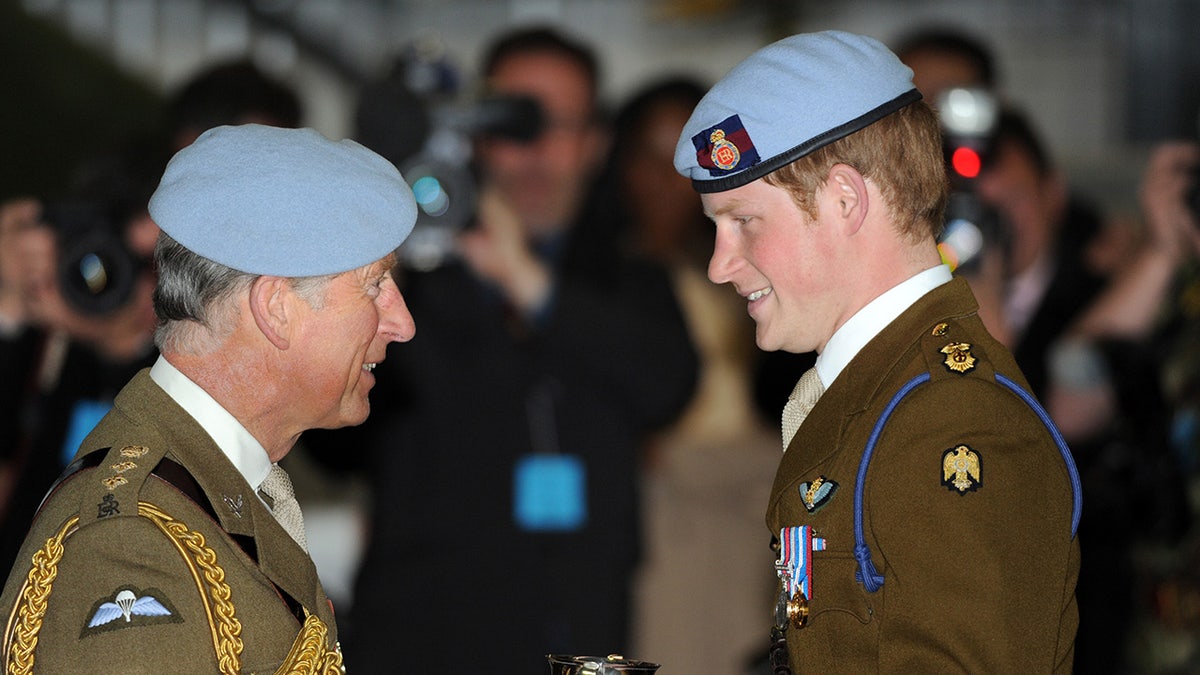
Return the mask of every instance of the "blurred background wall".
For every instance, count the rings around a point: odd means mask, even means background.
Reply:
[[[892,45],[910,30],[933,24],[962,28],[989,43],[998,60],[1001,93],[1028,111],[1072,181],[1112,209],[1127,210],[1132,202],[1130,190],[1149,140],[1195,135],[1200,97],[1200,43],[1191,33],[1200,22],[1200,3],[1189,0],[844,0],[837,2],[769,0],[0,0],[0,197],[54,189],[75,154],[84,155],[116,137],[156,124],[162,113],[162,100],[205,65],[232,57],[251,57],[260,67],[296,89],[303,101],[306,124],[334,137],[354,135],[353,115],[360,86],[387,73],[398,55],[416,45],[439,51],[457,71],[464,93],[470,89],[480,48],[497,31],[514,23],[547,22],[564,26],[594,44],[605,62],[605,98],[615,104],[625,92],[665,71],[683,71],[714,80],[760,45],[793,32],[838,28],[869,34]]]

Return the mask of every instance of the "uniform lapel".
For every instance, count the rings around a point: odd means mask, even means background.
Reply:
[[[275,519],[266,506],[256,499],[254,507],[255,538],[258,548],[258,560],[260,569],[279,588],[312,612],[316,613],[319,600],[316,596],[316,590],[320,587],[317,572],[311,558]]]
[[[198,483],[213,507],[222,529],[232,535],[252,539],[255,551],[249,554],[257,559],[258,567],[277,587],[314,612],[319,605],[319,584],[316,569],[309,555],[295,543],[246,481],[202,427],[149,378],[148,370],[143,370],[118,397],[115,403],[139,424],[155,429],[161,437],[168,453],[176,457]]]

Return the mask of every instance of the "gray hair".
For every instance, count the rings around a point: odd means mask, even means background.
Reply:
[[[154,309],[158,320],[154,341],[159,350],[201,354],[212,353],[233,330],[237,308],[235,300],[260,276],[230,268],[193,252],[163,232],[156,243],[154,257],[158,278],[153,298]],[[314,310],[322,307],[328,282],[334,275],[290,279],[293,288]]]

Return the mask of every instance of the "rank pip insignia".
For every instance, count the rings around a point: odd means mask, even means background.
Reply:
[[[814,513],[830,501],[839,486],[835,481],[830,480],[823,476],[819,476],[811,482],[804,482],[799,487],[799,492],[804,506],[809,513]]]
[[[121,456],[131,458],[135,458],[143,456],[150,450],[144,446],[127,446],[122,448],[120,452]]]
[[[939,351],[947,356],[943,364],[950,370],[962,374],[970,371],[975,367],[976,359],[970,353],[971,345],[968,343],[950,343],[945,346]]]
[[[982,484],[982,472],[981,459],[978,453],[965,445],[960,445],[944,452],[942,460],[942,484],[952,491],[957,491],[961,496],[970,491],[976,491]]]
[[[711,158],[714,164],[719,168],[725,170],[731,169],[737,165],[740,160],[740,153],[737,147],[733,143],[726,139],[726,134],[724,130],[720,129],[715,129],[710,136],[710,142],[712,143]]]

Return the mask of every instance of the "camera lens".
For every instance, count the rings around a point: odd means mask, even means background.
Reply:
[[[57,275],[61,294],[76,310],[89,315],[104,315],[119,308],[131,298],[140,262],[123,242],[119,222],[107,208],[92,203],[49,203],[43,208],[42,219],[55,230],[59,242]]]
[[[133,289],[136,267],[132,256],[120,240],[113,234],[101,231],[93,231],[72,242],[65,242],[60,252],[59,281],[63,297],[77,309],[87,314],[102,315],[118,309],[130,298]]]
[[[402,166],[401,172],[409,183],[418,206],[418,215],[415,227],[400,249],[402,260],[411,270],[428,271],[441,265],[454,249],[454,237],[471,219],[475,210],[476,190],[474,180],[467,166],[438,160],[428,157],[418,157]]]

